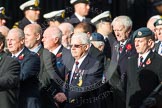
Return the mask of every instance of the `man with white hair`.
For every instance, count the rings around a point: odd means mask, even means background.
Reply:
[[[134,54],[136,53],[134,46],[134,43],[133,45],[131,37],[132,25],[132,20],[127,16],[117,16],[112,22],[113,30],[115,34],[117,40],[118,41],[113,44],[112,59],[116,64],[113,66],[115,67],[117,71],[114,71],[114,73],[108,73],[110,74],[109,76],[113,75],[112,76],[110,79],[110,83],[114,89],[113,88],[114,107],[117,108],[125,108],[126,102],[125,92],[126,88],[126,75],[127,63],[128,57],[130,57]]]
[[[98,61],[89,55],[88,51],[90,47],[90,41],[86,33],[77,33],[72,36],[71,43],[71,53],[73,58],[71,58],[71,61],[66,64],[66,68],[68,68],[69,69],[65,69],[65,76],[68,76],[66,80],[66,82],[70,89],[66,89],[67,101],[66,105],[65,103],[65,108],[88,108],[92,107],[94,108],[98,108],[100,107],[96,104],[98,100],[97,100],[93,102],[87,101],[85,102],[86,99],[89,100],[94,98],[97,97],[97,86],[95,86],[96,83],[101,81],[103,72],[103,65]],[[91,86],[94,85],[90,90],[86,89],[86,87],[90,87]],[[78,89],[74,89],[77,88],[79,88]],[[80,88],[80,91],[79,89]]]
[[[68,49],[71,47],[69,47],[70,43],[70,40],[72,35],[74,31],[74,28],[72,24],[64,22],[65,23],[62,23],[58,26],[59,28],[62,32],[62,42],[61,42],[64,47]]]
[[[40,97],[40,93],[38,89],[39,89],[38,86],[39,86],[38,75],[40,71],[40,59],[38,55],[36,53],[29,51],[29,49],[25,47],[24,34],[22,30],[18,28],[14,28],[9,31],[9,32],[6,39],[7,39],[7,46],[12,55],[12,57],[16,59],[20,63],[21,67],[20,76],[20,84],[19,101],[19,108],[41,108],[39,97]]]

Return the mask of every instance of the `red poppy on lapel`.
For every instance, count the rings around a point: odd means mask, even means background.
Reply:
[[[62,52],[61,52],[57,54],[56,55],[57,59],[58,58],[62,56]]]
[[[132,49],[132,45],[131,44],[127,44],[126,47],[126,51],[130,51]]]
[[[151,64],[151,59],[149,58],[146,62],[147,65]]]
[[[24,58],[24,54],[21,54],[18,58],[19,60],[23,60]]]

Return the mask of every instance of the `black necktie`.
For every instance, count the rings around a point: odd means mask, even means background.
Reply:
[[[122,43],[119,48],[120,55],[122,53],[124,45]]]
[[[139,60],[140,58],[139,67],[142,67],[143,63],[143,57],[141,55],[140,57]]]
[[[76,85],[78,83],[79,79],[79,67],[78,69],[79,62],[77,60],[75,63],[75,67],[72,79],[71,83],[72,85]]]
[[[15,59],[17,57],[15,55],[11,57]]]

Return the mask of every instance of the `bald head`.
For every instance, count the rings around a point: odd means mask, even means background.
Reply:
[[[153,32],[155,27],[154,26],[154,22],[158,19],[160,19],[160,15],[154,15],[156,16],[152,16],[148,21],[147,24],[147,28],[151,29]]]
[[[54,26],[50,27],[48,27],[44,32],[42,41],[44,44],[44,48],[48,49],[49,51],[53,51],[55,49],[60,45],[61,45],[62,32],[61,31],[58,27]]]
[[[25,29],[29,29],[35,32],[36,33],[42,34],[42,29],[40,25],[35,23],[34,24],[30,24],[26,26],[25,25],[24,32],[25,30]]]
[[[24,30],[25,38],[25,46],[30,49],[35,49],[33,48],[39,47],[37,46],[41,43],[42,35],[42,30],[40,25],[38,24],[30,24],[26,26],[25,26]]]

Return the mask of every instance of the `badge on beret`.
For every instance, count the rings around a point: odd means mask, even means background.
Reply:
[[[158,24],[162,24],[162,20],[160,20],[159,19]]]
[[[39,4],[38,0],[35,0],[34,6],[36,6],[36,8]]]
[[[140,31],[138,31],[138,35],[141,36],[142,34],[142,32]]]

